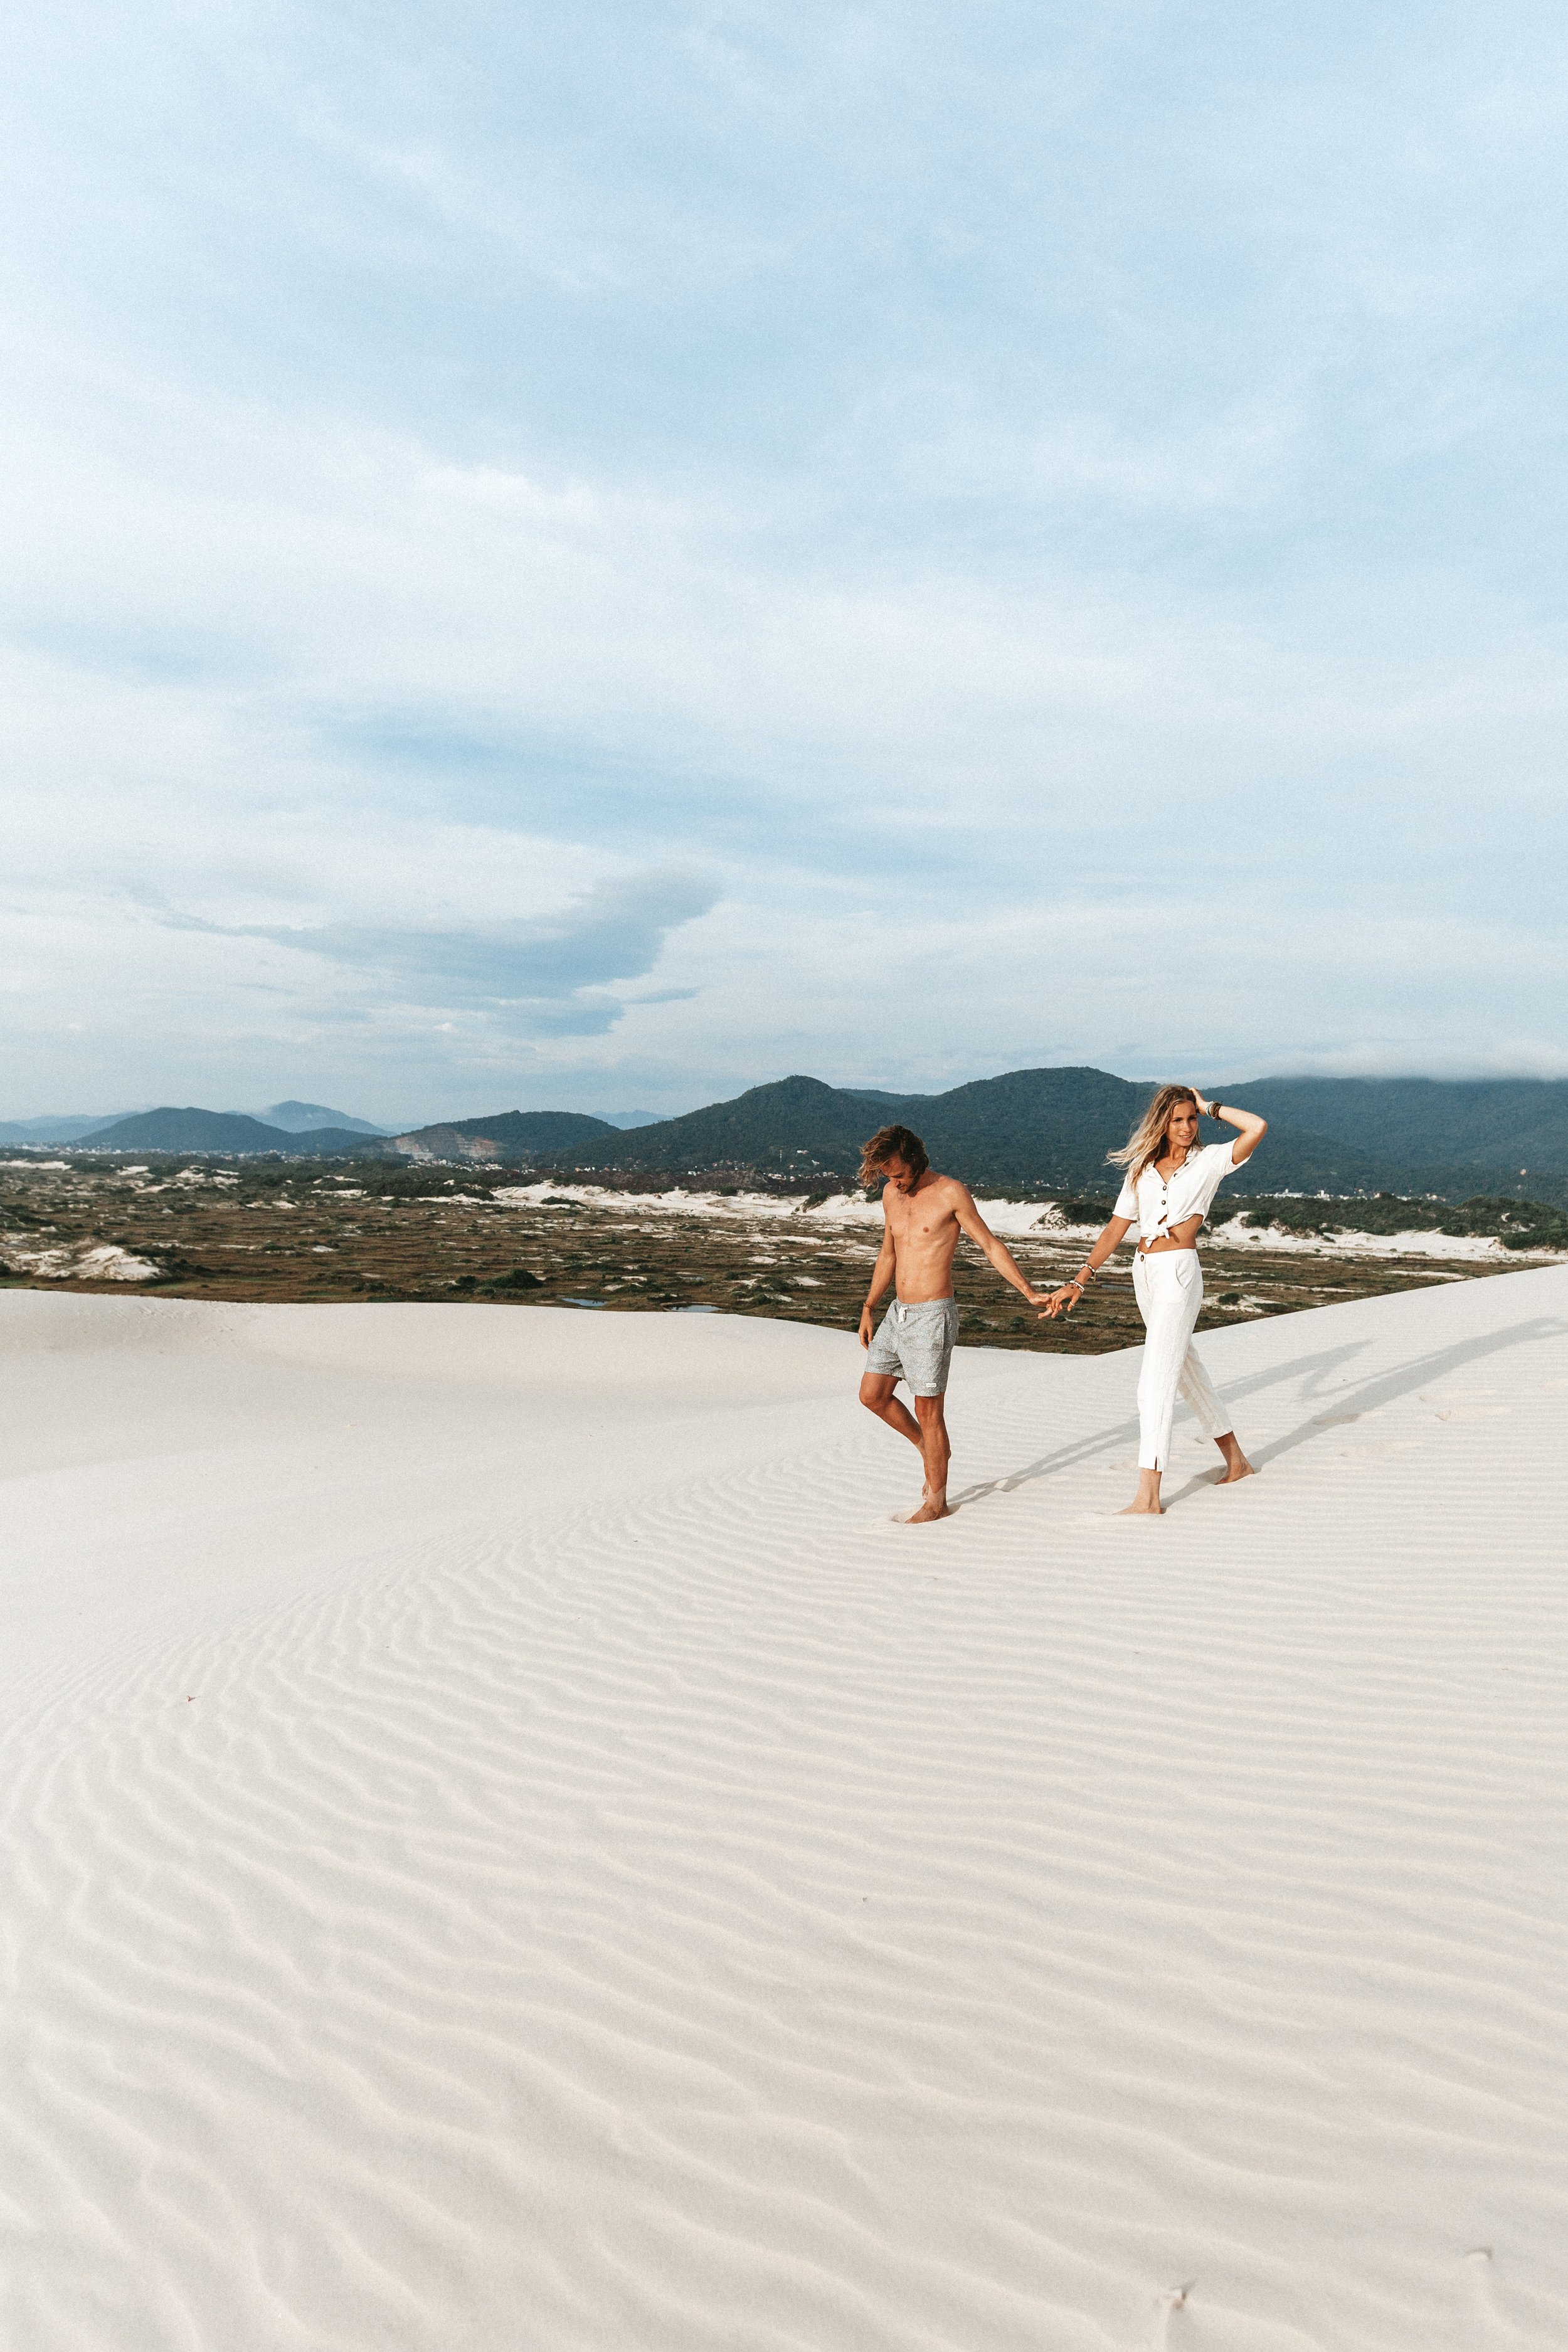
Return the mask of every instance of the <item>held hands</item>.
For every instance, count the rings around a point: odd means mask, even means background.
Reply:
[[[1046,1299],[1041,1319],[1053,1318],[1064,1312],[1070,1312],[1079,1302],[1082,1293],[1077,1286],[1068,1284],[1060,1286]]]

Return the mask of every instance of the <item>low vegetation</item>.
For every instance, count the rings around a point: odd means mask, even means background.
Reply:
[[[1239,1213],[1240,1223],[1250,1228],[1275,1228],[1328,1238],[1339,1234],[1392,1234],[1409,1232],[1430,1232],[1451,1237],[1494,1237],[1509,1249],[1529,1251],[1568,1249],[1568,1210],[1537,1202],[1477,1195],[1457,1205],[1430,1198],[1412,1198],[1384,1192],[1366,1198],[1330,1199],[1287,1196],[1253,1199]]]
[[[120,1165],[87,1153],[58,1163],[12,1164],[0,1172],[0,1279],[43,1288],[126,1292],[90,1252],[118,1252],[153,1272],[135,1293],[259,1302],[395,1300],[759,1315],[853,1330],[878,1248],[878,1227],[778,1213],[784,1200],[714,1211],[558,1192],[521,1203],[499,1198],[516,1173],[368,1160],[356,1165],[168,1158]],[[1240,1204],[1253,1234],[1223,1225],[1205,1248],[1205,1328],[1494,1272],[1498,1258],[1405,1258],[1333,1251],[1332,1234],[1424,1229],[1489,1233],[1519,1248],[1563,1246],[1562,1215],[1535,1204],[1480,1200],[1457,1212],[1431,1201],[1284,1199]],[[1044,1325],[963,1244],[957,1273],[966,1344],[1089,1354],[1138,1344],[1142,1336],[1125,1250],[1089,1301],[1070,1317]],[[1032,1282],[1051,1288],[1081,1261],[1084,1237],[1050,1219],[1039,1233],[1009,1244]],[[1058,1204],[1070,1225],[1098,1227],[1114,1197],[1082,1194]],[[1293,1242],[1273,1249],[1257,1226],[1288,1228]],[[771,1189],[798,1209],[803,1188],[780,1181]],[[1302,1251],[1294,1235],[1320,1235],[1317,1248]]]

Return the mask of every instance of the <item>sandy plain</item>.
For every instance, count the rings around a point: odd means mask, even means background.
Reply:
[[[257,1160],[124,1163],[81,1157],[0,1162],[0,1284],[50,1282],[87,1295],[139,1286],[156,1296],[282,1303],[357,1299],[573,1304],[583,1309],[741,1314],[854,1330],[879,1239],[879,1205],[845,1197],[706,1192],[698,1187],[632,1192],[553,1181],[523,1183],[499,1171]],[[1431,1233],[1313,1235],[1244,1226],[1237,1218],[1206,1239],[1205,1330],[1261,1316],[1489,1274],[1523,1259],[1495,1240]],[[1097,1353],[1142,1342],[1127,1252],[1103,1280],[1090,1308],[1046,1326],[963,1244],[958,1277],[970,1340],[1035,1352]],[[982,1208],[1037,1286],[1053,1286],[1080,1263],[1093,1228],[1065,1222],[1048,1202],[984,1201]]]
[[[1445,1285],[1238,1325],[1203,1342],[1263,1475],[1223,1494],[1188,1421],[1163,1523],[1109,1517],[1131,1483],[1135,1359],[960,1350],[952,1395],[957,1517],[906,1529],[914,1459],[852,1404],[859,1352],[848,1334],[761,1318],[397,1304],[267,1306],[16,1289],[0,1296],[6,1457],[5,1623],[5,2079],[0,2106],[0,2226],[8,2241],[6,2340],[33,2352],[1489,2352],[1568,2343],[1568,1933],[1563,1899],[1567,1269]]]

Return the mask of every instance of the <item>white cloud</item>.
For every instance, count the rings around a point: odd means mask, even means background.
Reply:
[[[27,331],[5,382],[6,889],[23,1014],[5,1044],[5,1110],[159,1094],[341,1098],[389,1117],[465,1108],[474,1086],[666,1087],[681,1104],[783,1066],[923,1085],[1021,1060],[1207,1068],[1554,1066],[1561,1033],[1561,478],[1550,290],[1561,271],[1563,78],[1546,18],[1420,31],[1343,8],[1289,38],[1234,11],[1055,20],[1028,8],[710,5],[674,16],[602,5],[560,15],[394,0],[371,26],[300,8],[33,17],[17,43],[10,188]],[[673,869],[701,874],[710,910],[645,928],[624,964],[512,1001],[489,983],[574,902]]]

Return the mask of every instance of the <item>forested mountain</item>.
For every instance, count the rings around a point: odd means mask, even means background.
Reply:
[[[858,1164],[860,1141],[881,1123],[899,1115],[901,1097],[871,1099],[799,1075],[748,1090],[738,1097],[645,1128],[619,1131],[577,1154],[576,1165],[689,1171],[747,1167],[776,1172],[850,1174]]]
[[[118,1134],[132,1118],[158,1120],[158,1134],[176,1132],[171,1122],[188,1121],[191,1135],[216,1133],[207,1123],[216,1119],[238,1120],[236,1134],[251,1138],[226,1147],[214,1141],[174,1146],[136,1141],[128,1131],[123,1148],[259,1150],[300,1149],[294,1139],[309,1131],[310,1149],[336,1150],[342,1143],[380,1138],[390,1132],[361,1118],[310,1104],[286,1101],[261,1112],[215,1113],[203,1108],[163,1107],[152,1112],[89,1115],[74,1114],[0,1124],[0,1143],[14,1142],[34,1147],[56,1144],[100,1143],[112,1129]]]
[[[1568,1080],[1505,1079],[1451,1081],[1420,1078],[1325,1078],[1307,1076],[1237,1081],[1233,1093],[1271,1120],[1359,1149],[1381,1161],[1414,1170],[1470,1171],[1512,1181],[1568,1173]]]
[[[307,1157],[478,1159],[513,1164],[577,1154],[617,1132],[603,1120],[574,1112],[509,1112],[427,1127],[393,1139],[367,1129],[324,1127],[291,1131],[242,1114],[218,1113],[193,1107],[163,1108],[113,1122],[81,1139],[95,1149],[230,1154],[283,1153]]]
[[[242,1153],[294,1149],[299,1139],[244,1114],[214,1112],[199,1107],[163,1107],[115,1121],[81,1138],[83,1143],[98,1149]]]
[[[401,1134],[395,1139],[396,1150],[410,1156],[490,1160],[510,1165],[536,1159],[563,1158],[573,1160],[607,1141],[613,1143],[619,1131],[605,1120],[580,1113],[551,1111],[525,1112],[512,1110],[479,1118],[442,1123]],[[300,1138],[300,1144],[312,1143],[314,1139]]]
[[[96,1148],[132,1150],[481,1160],[509,1166],[667,1175],[671,1179],[754,1172],[811,1183],[852,1181],[864,1139],[878,1126],[900,1118],[922,1136],[934,1164],[981,1187],[1050,1189],[1104,1198],[1119,1181],[1105,1155],[1124,1140],[1149,1097],[1150,1087],[1085,1066],[1011,1072],[928,1096],[835,1087],[796,1075],[685,1115],[624,1130],[583,1113],[516,1110],[436,1124],[390,1139],[333,1128],[292,1133],[245,1116],[169,1107],[110,1123],[84,1139]],[[1260,1111],[1271,1123],[1265,1148],[1230,1181],[1232,1194],[1406,1192],[1459,1201],[1480,1193],[1568,1204],[1568,1081],[1276,1078],[1228,1082],[1219,1093]],[[1224,1132],[1205,1124],[1205,1141]]]
[[[858,1164],[860,1144],[875,1127],[900,1118],[919,1131],[935,1164],[974,1183],[1047,1185],[1077,1191],[1113,1189],[1119,1179],[1107,1164],[1106,1152],[1122,1143],[1149,1097],[1149,1088],[1088,1066],[1010,1073],[931,1096],[901,1097],[837,1088],[801,1075],[750,1090],[738,1097],[644,1129],[624,1131],[578,1157],[576,1165],[695,1172],[750,1168],[772,1173],[849,1180]],[[1369,1152],[1283,1130],[1271,1137],[1266,1183],[1258,1184],[1250,1167],[1237,1173],[1239,1190],[1375,1190],[1375,1164]]]
[[[325,1106],[289,1099],[268,1107],[253,1115],[263,1123],[293,1134],[335,1130],[357,1135],[385,1136],[394,1131],[360,1118]]]
[[[344,1129],[319,1129],[303,1135],[276,1128],[244,1114],[218,1113],[195,1107],[164,1107],[117,1120],[79,1139],[83,1146],[94,1149],[223,1154],[304,1153],[313,1156],[387,1156],[393,1148],[379,1137]]]
[[[77,1142],[116,1118],[130,1115],[100,1113],[95,1115],[69,1114],[35,1118],[27,1120],[0,1122],[0,1143],[13,1143],[34,1148]]]
[[[625,1131],[581,1156],[578,1164],[692,1173],[750,1167],[774,1173],[848,1179],[858,1164],[859,1144],[873,1127],[900,1118],[922,1136],[934,1163],[977,1184],[1048,1186],[1102,1195],[1118,1181],[1104,1155],[1127,1139],[1151,1088],[1086,1066],[1008,1073],[926,1097],[834,1087],[797,1076],[647,1129]],[[1270,1078],[1226,1083],[1218,1093],[1256,1109],[1271,1122],[1266,1147],[1230,1181],[1232,1192],[1432,1192],[1456,1201],[1478,1193],[1568,1202],[1568,1081]],[[1205,1123],[1205,1140],[1223,1132]]]

